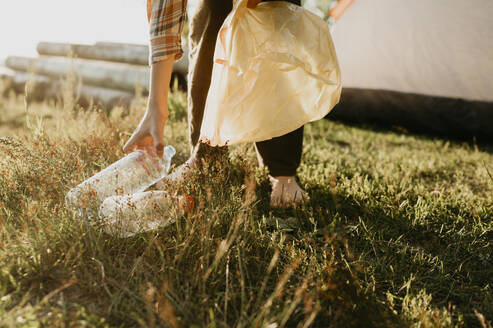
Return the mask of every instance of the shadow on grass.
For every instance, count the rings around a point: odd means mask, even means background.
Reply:
[[[484,138],[478,141],[474,137],[456,136],[447,136],[439,134],[434,134],[429,132],[417,130],[409,130],[400,126],[391,126],[373,123],[359,123],[343,121],[329,118],[324,118],[328,121],[341,123],[348,126],[380,133],[389,133],[403,134],[407,136],[413,136],[418,139],[437,140],[447,141],[473,149],[477,148],[480,152],[481,151],[493,154],[493,140],[489,140]],[[346,146],[349,144],[344,144],[341,146]]]
[[[267,225],[271,234],[284,234],[286,240],[297,248],[306,252],[307,258],[313,256],[322,264],[323,270],[313,279],[325,287],[317,290],[317,296],[321,303],[322,309],[314,322],[314,327],[332,326],[337,327],[406,327],[409,323],[405,322],[387,306],[383,304],[381,296],[372,292],[365,288],[362,278],[365,274],[351,247],[353,240],[348,239],[343,226],[333,223],[332,218],[337,210],[336,195],[321,190],[313,189],[308,190],[310,194],[310,201],[298,208],[274,209],[269,206],[270,184],[266,179],[257,186],[257,194],[256,213],[258,218],[269,218]],[[318,252],[323,254],[312,255]]]
[[[356,198],[342,192],[336,195],[327,189],[314,187],[310,190],[311,200],[309,206],[314,211],[300,211],[295,213],[302,224],[296,233],[302,235],[313,230],[313,214],[318,213],[318,219],[314,221],[319,225],[320,229],[338,233],[346,238],[350,249],[364,268],[357,274],[364,288],[375,288],[375,293],[371,302],[376,303],[385,298],[387,291],[402,300],[408,297],[414,297],[424,290],[432,296],[431,306],[439,310],[445,308],[449,310],[455,320],[461,321],[455,310],[464,315],[463,319],[467,326],[474,326],[479,324],[475,309],[489,320],[493,317],[493,298],[490,285],[493,274],[493,260],[490,255],[493,251],[493,231],[488,226],[492,222],[487,212],[481,214],[464,212],[461,208],[450,206],[443,215],[433,212],[425,220],[416,222],[411,214],[400,211],[390,212],[375,204],[367,205],[365,200]],[[482,222],[484,230],[479,232],[476,227],[478,222]],[[397,305],[396,309],[403,310]]]

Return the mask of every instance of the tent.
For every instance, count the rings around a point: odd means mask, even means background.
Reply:
[[[378,123],[403,127],[409,130],[468,138],[475,137],[483,141],[493,141],[493,1],[489,0],[340,0],[332,15],[338,19],[334,26],[333,37],[342,72],[343,92],[341,102],[327,117],[358,123]]]

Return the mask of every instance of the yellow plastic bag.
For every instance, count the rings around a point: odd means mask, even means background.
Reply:
[[[306,123],[323,118],[339,101],[341,90],[341,80],[339,66],[327,23],[317,16],[298,6],[282,1],[261,3],[254,9],[246,8],[247,0],[240,0],[224,23],[219,33],[215,51],[212,80],[207,99],[201,131],[201,141],[214,146],[267,140],[293,131]]]

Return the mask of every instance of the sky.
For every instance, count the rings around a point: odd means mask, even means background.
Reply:
[[[31,56],[36,56],[36,45],[41,41],[47,41],[92,44],[97,41],[105,41],[147,44],[148,40],[148,29],[146,11],[146,0],[0,0],[0,62],[10,55]]]
[[[0,0],[0,65],[7,56],[15,55],[20,56],[36,56],[36,46],[40,41],[44,41],[91,44],[100,41],[124,42],[129,43],[148,44],[148,26],[146,8],[146,0]],[[195,9],[196,0],[189,0],[189,14]],[[314,5],[320,0],[309,0],[308,4],[312,1]]]

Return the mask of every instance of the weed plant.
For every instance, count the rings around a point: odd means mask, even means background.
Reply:
[[[115,238],[84,222],[64,208],[64,197],[69,189],[123,156],[122,147],[146,109],[141,98],[128,110],[114,108],[109,114],[95,108],[75,108],[59,102],[32,103],[27,112],[22,99],[11,95],[0,99],[0,311],[0,326],[11,327],[433,327],[490,327],[493,319],[493,221],[493,149],[429,138],[346,126],[323,120],[306,126],[303,162],[299,171],[300,181],[311,197],[309,202],[296,209],[274,210],[268,206],[269,186],[265,170],[258,168],[252,145],[238,145],[230,148],[228,161],[207,166],[175,190],[192,195],[197,206],[190,214],[175,217],[175,223],[165,228],[126,239]],[[165,129],[165,140],[177,148],[176,163],[183,162],[188,156],[185,94],[175,91],[170,98],[171,117]]]

